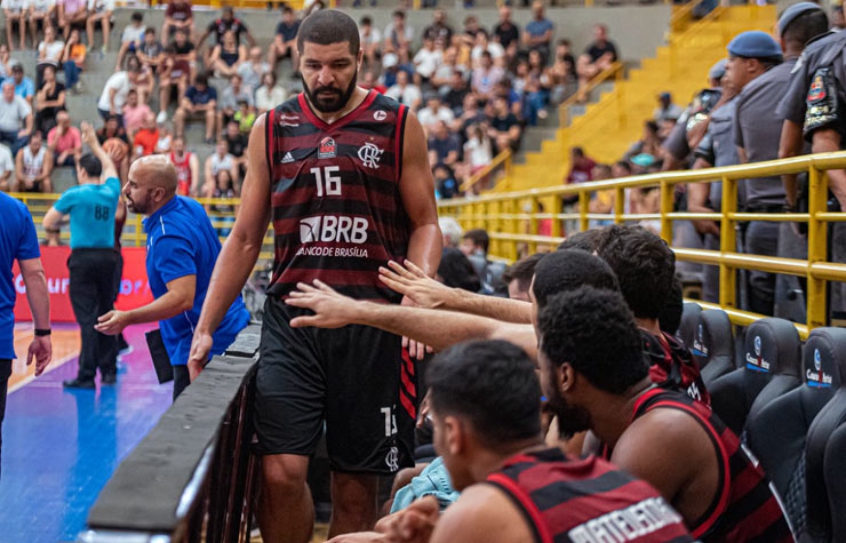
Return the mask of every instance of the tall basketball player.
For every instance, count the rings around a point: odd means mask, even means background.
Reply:
[[[243,187],[240,214],[218,260],[194,340],[189,365],[196,376],[207,356],[212,332],[252,271],[270,220],[275,232],[275,263],[263,324],[255,409],[258,452],[263,455],[259,521],[264,542],[307,543],[313,528],[312,502],[306,483],[308,460],[322,434],[325,420],[332,475],[333,512],[330,536],[372,528],[377,516],[377,476],[411,465],[416,399],[414,362],[402,348],[400,337],[365,326],[353,325],[333,330],[291,329],[289,320],[306,312],[283,303],[299,282],[321,281],[354,298],[387,303],[399,303],[398,295],[379,282],[378,269],[390,260],[409,259],[433,276],[439,263],[442,240],[438,226],[432,176],[422,127],[406,106],[355,84],[362,57],[357,26],[348,15],[327,9],[308,16],[297,35],[304,92],[263,115],[252,129],[248,150],[249,167]]]

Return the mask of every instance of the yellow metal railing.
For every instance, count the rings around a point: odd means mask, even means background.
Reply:
[[[469,191],[477,194],[481,190],[492,188],[496,180],[492,178],[495,176],[497,171],[502,171],[506,175],[511,175],[512,157],[512,151],[508,149],[499,154],[484,168],[475,174],[471,175],[460,187],[460,190],[465,193]]]
[[[560,125],[562,128],[567,126],[571,120],[570,115],[570,111],[573,106],[582,104],[593,90],[601,84],[612,78],[618,83],[624,78],[624,66],[622,62],[616,61],[609,67],[598,74],[593,78],[582,88],[578,89],[576,93],[571,96],[559,105],[559,113]],[[620,92],[619,86],[615,89]]]
[[[720,251],[675,248],[677,260],[720,266],[719,304],[737,324],[746,324],[763,316],[737,309],[736,290],[736,271],[744,269],[799,276],[807,278],[807,326],[797,326],[801,334],[827,323],[826,286],[828,281],[846,282],[846,264],[829,262],[827,252],[827,223],[846,221],[846,213],[827,212],[828,188],[827,170],[846,168],[846,152],[798,157],[786,160],[682,172],[665,172],[637,177],[487,195],[471,199],[445,200],[439,203],[440,214],[454,217],[466,228],[485,228],[491,236],[491,255],[515,261],[523,251],[532,252],[562,242],[561,222],[567,220],[577,220],[580,230],[586,230],[592,221],[610,221],[615,222],[650,220],[660,221],[660,234],[668,243],[672,242],[673,222],[681,220],[714,220],[720,223]],[[809,212],[788,214],[742,213],[736,207],[738,183],[751,178],[801,173],[807,171],[809,178]],[[767,257],[736,252],[736,226],[740,221],[790,221],[808,223],[808,260]],[[722,181],[723,210],[719,213],[673,212],[674,192],[677,184]],[[646,214],[623,213],[627,190],[650,187],[660,188],[660,209],[658,213]],[[595,214],[588,212],[591,198],[596,191],[614,191],[615,203],[613,213]],[[577,211],[562,214],[562,197],[578,197]],[[549,221],[551,236],[538,235],[542,221]]]

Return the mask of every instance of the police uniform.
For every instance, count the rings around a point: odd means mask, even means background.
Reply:
[[[777,115],[784,120],[789,120],[802,126],[805,139],[810,142],[815,131],[824,128],[837,128],[843,136],[846,126],[846,113],[843,109],[846,99],[846,32],[829,32],[816,38],[809,43],[797,62],[792,73],[787,91],[777,110]],[[830,260],[834,262],[846,262],[846,223],[833,223],[829,231]],[[843,283],[832,283],[830,307],[831,311],[844,311],[846,307],[846,290]],[[837,199],[829,198],[829,208],[834,211],[841,211]],[[841,149],[846,148],[846,137],[841,143]]]

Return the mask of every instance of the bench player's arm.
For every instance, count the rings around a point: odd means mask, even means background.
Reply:
[[[245,212],[239,214],[217,260],[210,282],[200,318],[196,327],[188,362],[188,366],[192,379],[196,378],[208,359],[212,344],[212,336],[249,277],[258,258],[270,220],[270,175],[266,155],[265,115],[258,118],[252,129],[247,151],[248,163],[252,165],[247,171],[241,191],[241,210]]]
[[[462,342],[473,340],[498,339],[507,340],[524,349],[533,359],[537,359],[537,340],[533,326],[502,322],[484,317],[453,312],[359,301],[341,295],[319,280],[315,280],[314,286],[300,283],[297,291],[292,291],[286,303],[293,306],[313,310],[314,315],[297,317],[290,322],[292,327],[305,327],[336,328],[351,324],[367,325],[400,335],[430,346],[438,352]]]

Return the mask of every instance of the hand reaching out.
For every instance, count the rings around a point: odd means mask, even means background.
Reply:
[[[380,280],[392,289],[408,298],[419,307],[433,309],[448,306],[453,295],[452,289],[429,277],[418,267],[407,259],[404,266],[392,261],[388,263],[390,270],[383,267],[379,268]]]
[[[320,328],[339,328],[354,323],[355,310],[360,302],[348,297],[341,295],[320,280],[314,280],[313,286],[305,283],[298,283],[297,290],[291,292],[285,303],[291,306],[313,310],[315,314],[310,316],[306,315],[297,317],[290,321],[291,327],[296,328],[312,326]]]

